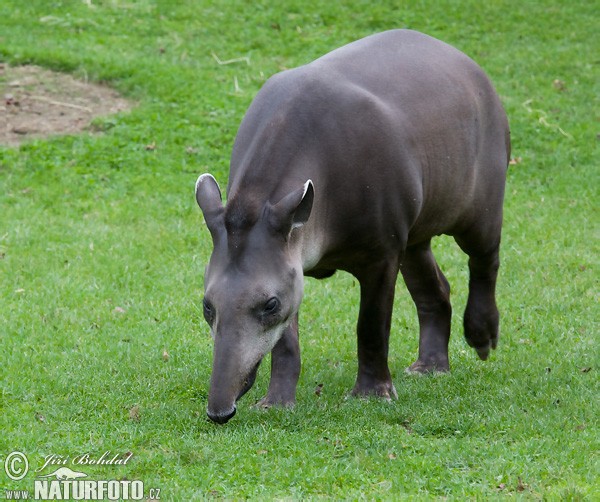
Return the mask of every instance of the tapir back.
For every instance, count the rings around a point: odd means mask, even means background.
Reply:
[[[343,260],[334,259],[338,247],[348,254],[349,247],[372,246],[374,241],[383,246],[400,247],[427,239],[441,233],[456,233],[468,226],[484,201],[494,205],[495,213],[502,204],[504,180],[509,154],[509,136],[507,120],[497,95],[485,74],[472,60],[451,46],[423,34],[408,30],[395,30],[371,36],[338,49],[307,65],[275,75],[263,87],[251,105],[239,129],[232,156],[229,189],[230,196],[242,191],[265,200],[275,201],[292,188],[311,178],[315,183],[316,191],[313,212],[307,228],[332,266],[343,269]]]

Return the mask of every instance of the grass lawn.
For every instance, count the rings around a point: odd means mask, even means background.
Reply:
[[[230,2],[143,0],[1,1],[0,6],[0,63],[33,63],[110,84],[139,104],[129,113],[97,120],[92,134],[32,141],[17,148],[0,148],[0,499],[13,489],[30,490],[45,457],[134,453],[126,465],[72,465],[93,479],[143,480],[145,489],[161,488],[160,500],[244,499],[491,499],[600,500],[598,251],[600,44],[597,1],[351,1]],[[204,418],[213,346],[201,313],[202,276],[212,243],[192,193],[198,174],[209,170],[225,186],[231,145],[243,113],[266,78],[281,69],[297,66],[349,41],[393,27],[410,27],[443,39],[472,56],[488,72],[504,102],[511,124],[515,162],[509,172],[498,296],[502,332],[499,348],[485,364],[463,340],[461,315],[466,301],[467,260],[450,238],[437,239],[435,253],[453,288],[454,320],[450,352],[452,374],[419,378],[403,372],[416,359],[418,326],[414,307],[400,279],[393,321],[390,364],[399,398],[393,403],[347,398],[356,376],[355,324],[358,306],[358,284],[343,272],[325,281],[307,280],[300,325],[303,367],[295,410],[258,410],[251,407],[267,390],[269,364],[264,364],[254,389],[239,404],[238,415],[225,426],[215,426]],[[9,480],[3,469],[4,460],[16,449],[28,455],[31,471],[20,481]]]

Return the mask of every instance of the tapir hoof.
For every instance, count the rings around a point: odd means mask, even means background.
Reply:
[[[357,382],[352,392],[352,396],[359,397],[379,397],[389,401],[393,399],[397,399],[397,393],[392,382],[379,382],[376,384],[364,385]]]
[[[476,345],[467,338],[467,343],[473,348],[474,348],[479,358],[484,361],[487,360],[492,349],[496,349],[497,343],[497,337],[491,339],[487,344],[481,345]]]
[[[236,408],[234,407],[232,411],[228,413],[222,414],[213,414],[208,411],[207,412],[208,418],[212,421],[216,423],[221,425],[224,424],[230,420],[236,413]]]
[[[290,408],[294,407],[296,403],[295,399],[284,398],[278,397],[272,397],[268,395],[261,399],[256,403],[255,407],[259,409],[267,409],[275,406],[278,407]]]
[[[465,339],[470,347],[474,348],[479,358],[484,361],[488,359],[491,350],[497,347],[499,335],[498,324],[498,313],[495,306],[491,313],[471,312],[465,313],[464,326]]]
[[[488,359],[491,349],[495,349],[496,347],[496,343],[492,343],[491,345],[488,345],[484,347],[474,347],[476,351],[479,358],[484,361]]]
[[[446,373],[450,371],[449,363],[447,359],[445,360],[438,360],[426,361],[418,360],[406,369],[406,373],[411,374],[418,374],[441,373]]]

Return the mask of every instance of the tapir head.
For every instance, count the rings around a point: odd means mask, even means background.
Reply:
[[[221,193],[216,181],[210,174],[201,175],[196,184],[196,198],[212,236],[214,249],[205,273],[205,296],[203,302],[204,316],[214,340],[213,367],[210,384],[207,413],[210,419],[218,423],[226,423],[235,413],[237,400],[251,388],[259,365],[264,356],[271,351],[297,313],[301,302],[303,290],[303,272],[299,253],[294,246],[293,232],[307,221],[312,208],[314,189],[310,180],[291,191],[278,201],[263,201],[251,189],[233,195],[226,206],[222,205]]]

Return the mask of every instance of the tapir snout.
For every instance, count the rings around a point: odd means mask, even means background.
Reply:
[[[216,423],[223,424],[230,420],[236,414],[236,402],[250,390],[254,383],[260,363],[260,360],[251,371],[249,375],[241,381],[241,389],[235,398],[233,406],[231,403],[231,396],[235,395],[235,391],[231,393],[223,390],[231,386],[233,390],[239,386],[239,382],[232,382],[228,385],[225,383],[211,381],[211,387],[210,396],[207,409],[207,414],[210,419]],[[215,379],[219,376],[227,376],[226,368],[219,368],[218,372],[213,371],[213,375]]]

